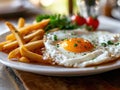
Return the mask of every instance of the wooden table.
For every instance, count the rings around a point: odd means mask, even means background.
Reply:
[[[120,90],[120,69],[116,69],[118,70],[115,70],[108,72],[96,75],[87,76],[67,77],[59,77],[47,76],[35,74],[27,72],[20,71],[16,70],[14,70],[16,74],[20,79],[22,81],[23,85],[24,86],[26,90]]]
[[[69,77],[59,77],[47,76],[35,74],[27,72],[17,70],[9,68],[3,68],[5,69],[0,69],[6,71],[9,76],[9,78],[12,78],[12,82],[14,82],[16,86],[17,88],[18,86],[18,90],[120,90],[120,69],[115,70],[100,74],[96,75],[89,76],[85,76]],[[19,16],[25,17],[27,21],[28,22],[32,21],[36,15],[36,14],[32,13],[33,16],[27,17],[29,16],[31,12],[25,14],[24,13],[17,16],[16,17],[12,16],[0,16],[1,17],[0,22],[1,24],[5,23],[3,22],[7,20],[10,21],[14,22],[12,23],[17,23],[17,20]],[[13,89],[9,89],[9,86],[8,89],[4,89],[7,90],[11,90]],[[4,29],[5,29],[5,27],[1,28]],[[2,83],[1,81],[0,83]]]

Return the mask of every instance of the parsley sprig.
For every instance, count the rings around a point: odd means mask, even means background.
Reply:
[[[65,29],[74,29],[80,27],[78,26],[74,23],[71,23],[70,19],[66,16],[64,15],[56,14],[54,15],[39,15],[36,17],[36,21],[39,22],[43,20],[44,19],[50,19],[50,20],[49,24],[45,27],[45,31],[47,31],[54,28],[58,28],[62,30]]]

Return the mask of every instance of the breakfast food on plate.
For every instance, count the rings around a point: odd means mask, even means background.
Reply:
[[[72,25],[65,17],[61,19],[60,16],[42,16],[41,18],[37,18],[37,22],[30,25],[26,25],[25,20],[21,17],[18,21],[18,27],[13,26],[10,22],[6,22],[6,24],[12,33],[6,36],[6,41],[1,42],[0,45],[0,51],[7,53],[8,53],[8,59],[11,60],[29,63],[52,64],[51,65],[57,64],[55,65],[60,65],[68,67],[78,67],[95,66],[104,63],[113,61],[120,57],[120,34],[116,34],[105,31],[97,31],[91,32],[87,30],[83,27],[78,29],[75,29],[79,27],[74,24],[73,22]],[[69,26],[67,28],[66,24],[67,25]],[[61,21],[62,23],[58,22]],[[68,29],[70,30],[65,30]]]
[[[85,30],[81,30],[77,29],[79,30],[72,30],[60,31],[52,32],[48,34],[45,35],[45,42],[44,42],[46,50],[45,52],[46,56],[50,57],[54,61],[58,64],[60,65],[76,67],[83,67],[93,65],[97,65],[102,63],[109,62],[118,58],[119,56],[120,58],[120,43],[119,45],[120,39],[120,34],[115,34],[108,32],[103,31],[91,32],[85,32]]]

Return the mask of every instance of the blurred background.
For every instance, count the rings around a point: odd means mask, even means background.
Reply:
[[[100,27],[102,27],[102,29],[108,29],[106,30],[117,28],[119,29],[120,27],[120,0],[0,0],[0,24],[2,29],[5,29],[5,25],[4,23],[5,21],[9,21],[14,23],[16,24],[19,17],[21,17],[25,18],[26,22],[33,22],[38,14],[57,14],[55,13],[63,14],[68,16],[72,16],[74,14],[79,13],[85,17],[91,15],[97,15],[100,21]],[[85,12],[90,12],[90,14],[89,14]]]
[[[48,14],[54,13],[58,13],[62,14],[69,15],[79,12],[81,8],[80,6],[81,3],[82,5],[82,1],[90,1],[88,0],[0,0],[0,17],[4,17],[8,15],[8,14],[12,16],[12,15],[15,16],[23,16],[28,13],[30,14],[26,16],[30,16],[34,14],[34,15],[47,13]],[[104,15],[110,17],[115,18],[120,20],[120,0],[94,0],[96,2],[100,4],[98,4],[99,8],[99,15]],[[92,1],[94,1],[92,0],[90,0]],[[80,4],[78,4],[79,2]]]

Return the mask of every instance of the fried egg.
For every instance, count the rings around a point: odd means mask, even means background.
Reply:
[[[45,35],[45,42],[44,40],[45,47],[44,58],[52,58],[53,62],[58,63],[56,64],[61,65],[69,67],[84,67],[93,65],[97,65],[102,63],[109,62],[113,60],[116,60],[119,56],[120,58],[120,34],[111,33],[106,31],[102,31],[90,32],[84,30],[80,30],[78,29],[76,30],[61,30],[53,32],[51,32]]]

